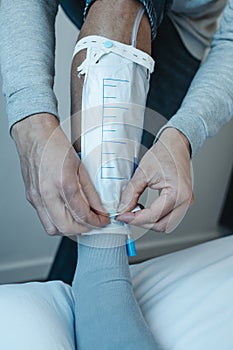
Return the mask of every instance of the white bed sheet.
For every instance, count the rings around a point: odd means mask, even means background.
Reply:
[[[233,235],[174,253],[163,256],[131,267],[132,280],[136,297],[159,345],[161,350],[233,350]],[[74,319],[74,301],[71,288],[62,282],[55,281],[46,283],[31,283],[0,286],[0,349],[9,350],[75,350]]]

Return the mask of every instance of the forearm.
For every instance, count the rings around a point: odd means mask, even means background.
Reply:
[[[0,50],[1,68],[3,80],[3,91],[6,97],[7,107],[7,112],[9,120],[9,127],[28,116],[45,112],[55,115],[57,115],[57,103],[56,98],[53,92],[54,72],[54,56],[55,46],[54,23],[59,1],[55,0],[48,2],[44,0],[14,0],[10,2],[6,0],[2,0],[0,10]]]
[[[214,135],[220,128],[224,124],[231,119],[233,112],[233,73],[232,68],[233,46],[233,31],[232,27],[233,15],[233,1],[231,0],[225,10],[219,30],[214,37],[210,53],[205,61],[198,71],[180,108],[177,112],[166,125],[165,127],[171,126],[181,131],[189,140],[192,152],[192,156],[196,154],[203,144],[207,137]]]

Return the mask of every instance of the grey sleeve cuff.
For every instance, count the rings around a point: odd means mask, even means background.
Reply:
[[[41,84],[37,85],[28,86],[17,91],[7,99],[7,111],[9,126],[9,133],[13,125],[17,122],[21,120],[34,114],[43,113],[47,113],[52,114],[58,117],[57,104],[57,100],[53,91],[46,85]]]
[[[57,101],[53,89],[55,71],[54,67],[55,55],[55,18],[58,10],[59,0],[22,0],[1,0],[0,13],[0,59],[3,82],[3,92],[6,98],[8,119],[9,119],[9,129],[15,123],[33,114],[49,112],[57,117]]]
[[[190,113],[190,111],[186,111],[180,110],[161,128],[156,136],[154,143],[157,141],[161,134],[165,129],[170,127],[175,128],[184,134],[188,140],[190,144],[191,154],[191,158],[199,151],[207,137],[207,131],[203,119]]]

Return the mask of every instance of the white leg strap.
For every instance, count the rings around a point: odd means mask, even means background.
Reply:
[[[144,52],[138,49],[131,45],[127,45],[116,41],[110,40],[104,37],[100,36],[88,36],[78,41],[75,47],[73,57],[79,52],[84,49],[93,50],[93,55],[88,59],[91,59],[96,63],[102,56],[110,53],[114,53],[128,59],[133,62],[143,66],[148,69],[151,74],[154,70],[155,62],[151,56]],[[88,67],[89,60],[86,59],[80,67],[78,67],[78,71],[82,74],[85,74]]]

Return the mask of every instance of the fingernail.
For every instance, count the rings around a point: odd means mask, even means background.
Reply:
[[[115,218],[117,219],[115,220],[124,221],[128,221],[133,219],[133,217],[131,213],[127,213],[123,214],[121,214]]]

